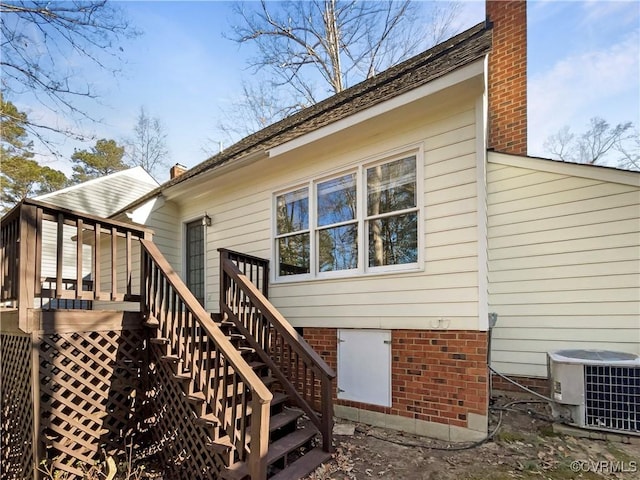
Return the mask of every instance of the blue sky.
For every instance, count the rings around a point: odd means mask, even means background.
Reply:
[[[144,35],[124,43],[124,55],[128,62],[116,78],[94,68],[86,69],[83,74],[96,88],[101,97],[99,104],[87,104],[93,116],[104,120],[101,124],[83,124],[81,128],[95,136],[120,140],[130,135],[141,105],[150,115],[160,118],[168,135],[171,164],[178,162],[190,167],[206,159],[216,142],[215,129],[223,107],[239,96],[241,79],[254,74],[246,68],[245,59],[252,53],[250,47],[237,45],[223,37],[233,19],[231,3],[211,1],[160,1],[124,2],[118,3]],[[545,139],[564,125],[570,125],[575,132],[584,130],[590,118],[597,115],[615,123],[630,121],[640,125],[640,1],[559,1],[548,0],[528,2],[529,155],[546,156],[542,146]],[[458,32],[484,20],[484,1],[466,1],[457,23]],[[14,97],[16,105],[29,113],[32,119],[51,116],[35,104]],[[48,157],[41,160],[68,173],[70,169],[68,162]],[[70,156],[74,148],[89,148],[91,143],[79,144],[69,140],[60,148]]]

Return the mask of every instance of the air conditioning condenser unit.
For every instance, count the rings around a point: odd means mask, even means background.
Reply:
[[[628,433],[640,435],[640,356],[634,354],[601,350],[580,350],[561,350],[548,352],[548,366],[552,398],[560,405],[551,405],[556,419],[569,417],[569,421],[579,427]]]

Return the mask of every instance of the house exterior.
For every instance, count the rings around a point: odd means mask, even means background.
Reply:
[[[638,232],[639,174],[526,157],[526,3],[517,2],[487,2],[487,24],[478,25],[429,51],[253,135],[172,180],[125,210],[155,232],[155,242],[208,309],[216,312],[219,292],[217,248],[228,248],[271,260],[270,300],[337,373],[336,414],[346,418],[452,440],[481,439],[487,431],[489,312],[499,315],[493,335],[492,367],[533,387],[546,389],[546,350],[565,347],[604,348],[640,353]],[[601,262],[586,258],[603,253]]]
[[[337,372],[336,415],[452,440],[480,439],[486,435],[488,402],[487,353],[488,309],[486,227],[486,151],[487,60],[498,23],[477,26],[404,63],[251,136],[169,182],[124,211],[154,231],[154,241],[208,311],[217,312],[219,295],[218,248],[226,248],[271,260],[270,301]],[[525,15],[524,2],[511,5]],[[143,216],[135,208],[151,210]],[[150,208],[146,201],[162,203]]]
[[[33,477],[42,452],[51,447],[62,454],[61,468],[74,473],[74,462],[94,459],[104,440],[102,430],[117,434],[131,421],[140,422],[133,389],[147,392],[146,407],[157,423],[148,430],[173,478],[267,478],[280,458],[286,462],[273,478],[299,478],[330,457],[333,416],[453,441],[478,440],[487,437],[490,376],[488,366],[533,388],[546,388],[546,350],[558,348],[606,348],[640,354],[640,173],[526,157],[526,4],[522,1],[488,1],[486,21],[405,62],[252,135],[189,170],[174,167],[171,180],[160,186],[146,180],[134,197],[116,206],[107,196],[109,178],[22,204],[2,219],[3,299],[16,308],[3,312],[3,378],[18,394],[1,398],[23,427],[2,419],[2,432],[9,440],[1,461]],[[123,173],[110,179],[130,192],[140,177]],[[321,446],[301,450],[287,463],[288,454],[318,436]],[[27,365],[31,370],[29,386],[13,373]],[[85,401],[76,381],[90,388],[92,401]],[[51,303],[32,310],[33,298],[49,298]],[[313,424],[311,429],[296,422],[303,412]],[[82,302],[67,311],[60,301]],[[26,444],[34,444],[27,456],[19,453]],[[497,314],[497,326],[490,328],[490,314]],[[50,285],[40,284],[50,274]]]

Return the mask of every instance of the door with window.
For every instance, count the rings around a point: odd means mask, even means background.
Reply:
[[[205,284],[205,228],[202,219],[197,220],[186,224],[186,282],[188,287],[200,303],[204,306]]]

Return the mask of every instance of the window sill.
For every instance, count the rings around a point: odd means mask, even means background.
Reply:
[[[271,285],[276,285],[299,284],[320,282],[341,281],[346,281],[358,279],[381,277],[389,277],[403,275],[413,275],[426,272],[424,266],[412,265],[411,267],[403,268],[394,267],[387,269],[381,269],[373,271],[363,272],[357,271],[346,273],[339,273],[327,275],[313,276],[298,276],[282,277],[275,279],[271,279]]]

